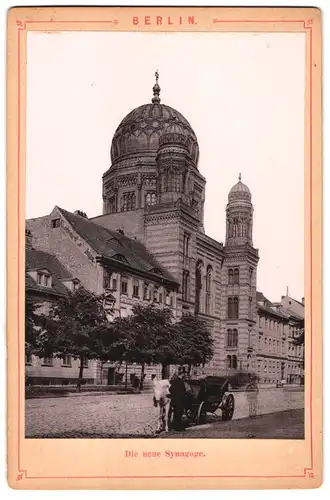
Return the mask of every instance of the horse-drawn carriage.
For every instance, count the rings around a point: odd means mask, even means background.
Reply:
[[[187,384],[187,390],[184,408],[184,415],[188,422],[195,424],[204,424],[206,421],[207,413],[214,413],[219,407],[222,411],[222,420],[231,420],[233,416],[235,405],[234,396],[228,392],[228,388],[229,382],[227,377],[221,377],[209,376],[195,380],[188,380],[184,382]],[[168,425],[170,430],[173,417],[173,408],[170,403],[168,414]]]

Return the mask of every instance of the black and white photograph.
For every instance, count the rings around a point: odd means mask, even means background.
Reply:
[[[31,31],[27,33],[25,292],[25,438],[35,438],[276,439],[305,439],[305,302],[304,247],[305,33],[295,32],[173,32]]]

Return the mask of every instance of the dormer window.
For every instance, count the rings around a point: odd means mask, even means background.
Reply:
[[[154,268],[150,271],[153,272],[154,274],[163,275],[162,271],[161,270],[157,268]]]
[[[53,219],[51,222],[51,224],[52,228],[56,228],[60,227],[61,224],[59,223],[61,222],[59,217],[58,219],[57,217],[57,219]]]
[[[37,284],[41,286],[50,287],[52,286],[51,277],[50,273],[49,273],[46,271],[38,271],[37,274]]]
[[[113,258],[121,262],[128,264],[128,262],[126,258],[121,254],[117,254],[112,257]]]

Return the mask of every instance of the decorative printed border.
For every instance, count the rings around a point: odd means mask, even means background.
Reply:
[[[17,330],[18,338],[18,357],[17,361],[18,377],[18,419],[17,423],[18,429],[18,472],[16,480],[20,481],[24,479],[139,479],[163,479],[222,478],[249,478],[253,479],[260,478],[268,479],[281,478],[305,478],[314,479],[313,466],[313,407],[312,403],[313,387],[313,346],[311,340],[310,349],[310,398],[309,402],[310,422],[310,465],[304,468],[302,474],[295,475],[182,475],[150,476],[146,475],[112,476],[29,476],[27,470],[23,469],[20,462],[21,440],[21,391],[20,384],[21,378],[20,355],[21,350],[20,327],[20,317],[21,311],[19,299],[18,302]],[[310,208],[309,217],[310,221],[310,337],[312,339],[313,318],[312,287],[313,289],[312,272],[312,175],[312,65],[313,19],[303,20],[227,20],[212,18],[212,24],[218,24],[243,23],[247,24],[264,23],[283,23],[300,24],[302,29],[294,32],[304,32],[309,34],[309,99],[309,117],[310,121],[309,136],[309,162],[310,176],[309,180]],[[20,296],[21,282],[21,274],[19,252],[21,241],[20,235],[21,229],[20,213],[21,209],[19,192],[21,177],[20,167],[21,155],[21,136],[20,132],[21,122],[21,33],[29,30],[28,25],[37,24],[86,24],[90,23],[100,25],[100,24],[117,26],[119,22],[117,18],[106,20],[85,21],[79,20],[56,20],[52,18],[47,21],[40,20],[28,21],[16,20],[18,43],[18,56],[17,60],[18,74],[18,86],[17,90],[18,108],[18,136],[17,157],[18,179],[18,203],[17,208],[18,212],[17,225],[18,271],[18,297]],[[230,32],[238,32],[237,29]],[[253,28],[253,32],[258,31]]]

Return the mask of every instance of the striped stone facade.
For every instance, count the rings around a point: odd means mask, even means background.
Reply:
[[[50,215],[27,221],[27,227],[32,233],[34,247],[55,256],[73,277],[77,279],[88,289],[97,294],[110,290],[114,298],[114,316],[129,314],[134,302],[158,302],[159,307],[172,306],[176,319],[189,312],[200,315],[209,325],[215,342],[215,355],[205,370],[207,374],[235,373],[237,370],[256,370],[266,381],[279,381],[282,376],[291,380],[289,375],[301,374],[302,358],[289,339],[288,325],[300,325],[303,311],[299,317],[285,312],[284,303],[280,314],[274,305],[261,306],[257,299],[258,250],[253,247],[253,207],[249,188],[240,179],[229,192],[225,216],[226,217],[226,238],[224,244],[216,241],[204,233],[205,179],[198,169],[199,145],[190,123],[177,110],[160,103],[160,88],[157,79],[151,103],[137,107],[120,122],[112,141],[111,165],[103,175],[103,215],[89,219],[79,220],[83,213],[77,216],[56,207]],[[275,352],[261,338],[272,337],[261,327],[262,317],[278,315],[281,323],[285,324],[284,333],[277,332],[279,338],[275,339]],[[142,251],[138,244],[149,252],[143,267],[130,265],[130,250],[125,253],[111,249],[111,241],[115,241],[114,231],[124,235],[124,246],[131,249],[132,259]],[[94,383],[113,383],[112,371],[116,368],[112,363],[102,367],[96,363],[93,369]],[[130,373],[138,373],[139,367],[129,367]],[[147,374],[156,373],[157,367],[148,368]],[[147,297],[144,292],[146,285],[149,288]]]

